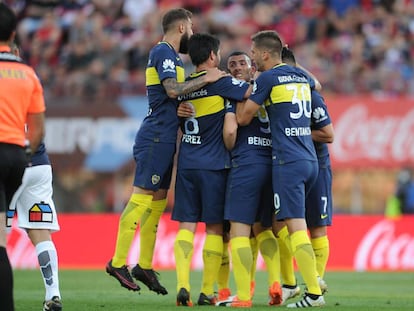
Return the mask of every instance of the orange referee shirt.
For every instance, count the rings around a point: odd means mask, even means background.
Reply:
[[[26,117],[28,113],[41,113],[45,111],[45,105],[42,86],[34,70],[29,66],[22,63],[6,60],[11,54],[1,52],[10,52],[10,47],[6,46],[0,46],[0,138],[0,142],[24,146],[25,142],[25,131]]]

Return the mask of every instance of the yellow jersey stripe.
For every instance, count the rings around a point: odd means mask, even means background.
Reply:
[[[289,102],[289,103],[295,100],[304,101],[311,101],[311,94],[310,89],[308,84],[298,83],[290,83],[284,84],[274,86],[271,91],[270,96],[271,103],[276,104]],[[270,103],[266,102],[267,106]]]
[[[222,111],[224,108],[224,99],[220,96],[217,95],[213,96],[205,97],[194,99],[189,100],[189,102],[191,102],[195,109],[196,113],[196,118],[216,113]]]
[[[146,86],[156,85],[160,85],[161,84],[158,73],[155,67],[148,67],[146,70]],[[180,66],[176,66],[177,78],[176,77],[177,82],[181,83],[185,81],[185,70],[184,68]]]

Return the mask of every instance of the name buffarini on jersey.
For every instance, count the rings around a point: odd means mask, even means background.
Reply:
[[[282,76],[277,76],[279,83],[288,83],[292,82],[303,83],[308,83],[308,79],[305,77],[298,76],[294,75],[286,75]]]
[[[202,137],[197,135],[183,134],[182,138],[182,142],[192,144],[201,145],[202,143],[201,138]]]
[[[294,127],[290,128],[285,128],[285,135],[288,136],[307,136],[311,135],[311,131],[310,127]]]

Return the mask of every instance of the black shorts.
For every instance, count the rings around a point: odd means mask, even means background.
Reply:
[[[11,201],[14,194],[18,188],[21,184],[24,171],[27,164],[27,159],[24,148],[17,145],[4,143],[0,143],[0,208],[0,212],[6,211]]]

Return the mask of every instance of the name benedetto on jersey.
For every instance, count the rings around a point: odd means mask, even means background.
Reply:
[[[179,55],[169,43],[165,42],[160,42],[152,48],[149,54],[149,58],[146,70],[146,82],[147,94],[149,106],[149,110],[141,125],[140,129],[137,134],[137,136],[159,142],[176,143],[176,139],[179,122],[177,114],[178,99],[169,98],[161,82],[168,78],[174,78],[180,83],[185,81],[185,73],[182,60]]]
[[[314,86],[308,76],[300,69],[282,63],[260,74],[255,83],[250,99],[260,105],[264,103],[269,116],[272,138],[272,154],[273,164],[281,164],[301,160],[309,160],[316,161],[316,154],[311,135],[310,119],[312,111],[311,104],[311,90]]]
[[[180,125],[183,135],[181,141],[178,159],[178,169],[196,169],[221,170],[230,167],[230,155],[223,142],[223,129],[226,99],[237,101],[242,101],[249,86],[246,82],[238,80],[229,76],[226,76],[213,83],[208,84],[199,90],[179,97],[179,101],[185,101],[193,105],[195,112],[195,116],[190,118],[182,119]],[[205,74],[205,71],[190,74],[187,80],[194,79]]]
[[[331,119],[327,109],[326,105],[322,96],[318,91],[312,90],[312,107],[311,128],[316,130],[320,129],[325,126],[331,124]],[[325,167],[330,166],[330,161],[328,145],[324,143],[314,141],[315,148],[320,167]]]
[[[269,120],[267,113],[264,107],[262,105],[248,126],[238,126],[237,135],[235,146],[231,151],[232,167],[254,164],[271,164],[271,156],[272,144]],[[235,113],[237,104],[233,101],[228,101],[226,109],[226,112],[231,112]]]

